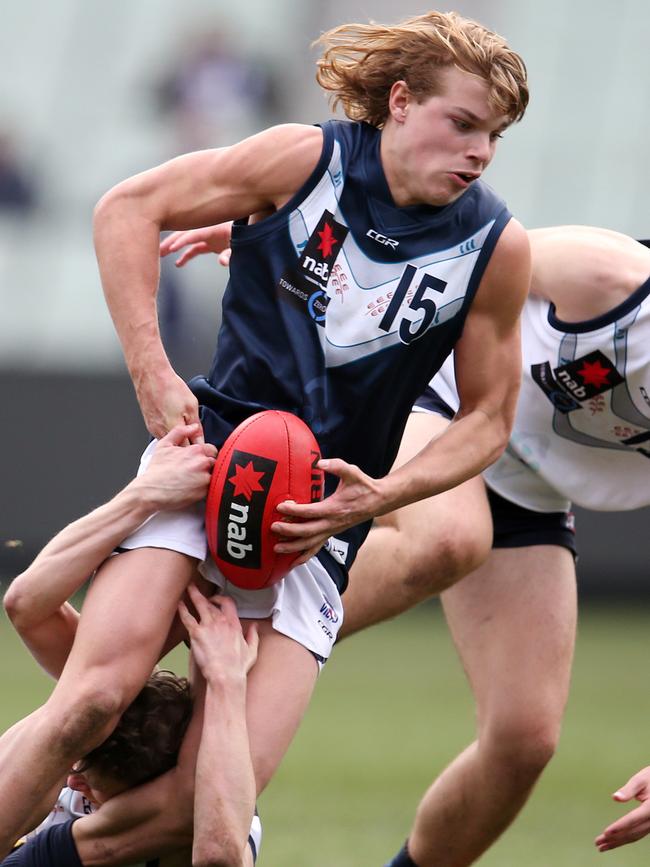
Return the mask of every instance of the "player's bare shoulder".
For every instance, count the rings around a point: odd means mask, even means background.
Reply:
[[[507,315],[518,315],[529,290],[531,270],[531,251],[527,232],[517,220],[511,218],[501,233],[488,263],[477,293],[475,304],[477,310],[491,309],[495,304]]]
[[[323,147],[323,132],[320,127],[301,124],[281,124],[267,129],[243,141],[236,147],[238,164],[244,168],[248,184],[252,187],[263,191],[270,202],[276,209],[282,207],[307,180],[317,166]]]
[[[560,319],[567,321],[584,321],[603,315],[624,301],[650,277],[650,250],[630,237],[612,230],[586,226],[559,226],[529,231],[533,258],[533,273],[531,292],[553,303]]]

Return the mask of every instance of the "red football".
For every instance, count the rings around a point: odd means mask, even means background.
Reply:
[[[321,500],[323,492],[323,471],[316,466],[321,457],[319,447],[311,430],[300,418],[288,412],[269,410],[250,416],[232,432],[219,451],[214,467],[206,504],[206,529],[209,548],[214,561],[227,580],[244,589],[260,589],[279,581],[288,571],[297,554],[281,554],[273,551],[280,538],[271,532],[270,525],[282,517],[276,506],[289,498],[301,504]]]

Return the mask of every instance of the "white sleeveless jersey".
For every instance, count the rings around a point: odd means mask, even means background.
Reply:
[[[39,826],[27,835],[27,839],[52,826],[85,816],[95,812],[95,808],[91,801],[80,792],[65,786],[61,791],[52,810]]]
[[[588,509],[610,511],[628,510],[650,505],[650,287],[650,279],[621,304],[605,315],[582,323],[566,323],[556,319],[554,306],[538,298],[528,297],[522,314],[523,380],[512,437],[504,455],[483,473],[487,482],[498,494],[524,507],[543,512],[567,510],[571,501]],[[430,385],[455,411],[458,406],[452,363],[448,361]]]

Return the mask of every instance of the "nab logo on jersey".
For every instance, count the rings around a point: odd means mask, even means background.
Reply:
[[[544,392],[557,410],[565,414],[581,408],[582,403],[609,390],[625,381],[616,368],[600,350],[596,350],[586,355],[552,369],[549,362],[531,365],[532,378]]]
[[[261,532],[264,509],[277,464],[275,461],[235,449],[228,468],[227,482],[219,509],[217,547],[218,556],[225,561],[246,568],[259,569],[261,558]]]
[[[600,350],[595,350],[587,355],[556,368],[555,373],[558,381],[575,397],[579,400],[586,400],[611,389],[624,381],[622,377],[614,366]]]
[[[318,262],[310,256],[305,256],[303,263],[303,268],[307,269],[312,274],[319,279],[319,282],[327,283],[329,276],[329,265],[324,262]]]
[[[334,264],[349,230],[346,226],[336,220],[331,212],[325,210],[310,237],[299,260],[299,265],[305,277],[325,289],[331,273],[331,269]]]
[[[349,230],[346,226],[336,220],[331,212],[325,210],[307,241],[299,246],[301,250],[296,267],[291,267],[284,272],[277,285],[276,292],[282,300],[301,310],[305,311],[316,324],[322,327],[325,323],[327,307],[330,300],[326,288],[334,265]]]

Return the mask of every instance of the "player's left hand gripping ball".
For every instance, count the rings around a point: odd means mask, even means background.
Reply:
[[[321,457],[319,447],[311,430],[301,419],[287,412],[268,410],[249,417],[231,433],[220,450],[213,471],[206,507],[206,530],[210,552],[216,564],[226,579],[242,589],[260,589],[279,581],[289,570],[296,557],[296,553],[286,554],[274,552],[279,537],[270,530],[271,525],[282,517],[277,510],[278,504],[286,500],[302,503],[316,502],[323,497],[323,472],[317,465]]]

